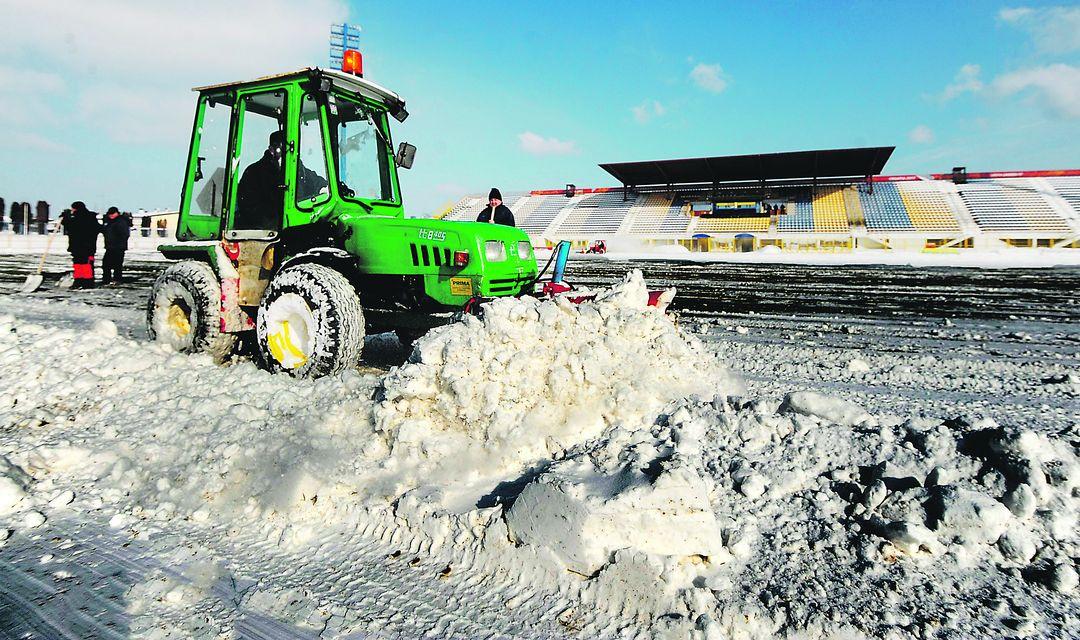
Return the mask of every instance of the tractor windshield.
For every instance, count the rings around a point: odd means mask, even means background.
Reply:
[[[336,131],[335,140],[340,195],[347,199],[377,201],[394,201],[390,173],[389,143],[380,128],[385,126],[385,113],[351,100],[337,100],[337,116],[331,116],[332,127]]]

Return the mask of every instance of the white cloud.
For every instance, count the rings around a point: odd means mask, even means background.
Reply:
[[[25,151],[37,151],[49,153],[68,153],[72,149],[67,145],[54,141],[34,132],[20,131],[7,131],[0,139],[0,146]]]
[[[55,73],[31,70],[0,65],[0,87],[9,92],[54,93],[61,91],[65,86],[65,80]]]
[[[911,130],[908,135],[909,140],[918,144],[927,144],[934,141],[934,133],[928,126],[920,124]]]
[[[631,110],[635,121],[640,124],[644,124],[655,118],[663,116],[667,110],[659,101],[653,100],[645,100],[642,104],[632,107]]]
[[[10,128],[31,126],[37,124],[55,123],[56,119],[54,111],[48,104],[50,98],[64,90],[65,82],[58,74],[0,65],[0,124]]]
[[[5,16],[5,48],[33,50],[35,56],[54,60],[56,68],[108,77],[133,76],[166,78],[174,73],[209,81],[238,79],[251,74],[285,70],[314,62],[325,63],[329,24],[347,15],[344,5],[336,0],[322,0],[301,4],[280,0],[238,0],[224,4],[210,0],[192,0],[182,3],[151,3],[126,0],[55,0],[29,3],[16,0],[0,0],[1,13]]]
[[[554,138],[546,138],[530,131],[527,131],[518,135],[522,150],[534,155],[565,155],[572,154],[577,152],[576,143],[572,141],[564,141]]]
[[[965,64],[960,68],[955,77],[953,83],[949,84],[939,96],[941,101],[946,102],[951,100],[965,93],[977,93],[983,89],[984,85],[980,78],[981,68],[979,64]]]
[[[1025,7],[1000,9],[998,16],[999,20],[1025,30],[1030,34],[1035,45],[1039,50],[1049,53],[1067,53],[1080,50],[1080,6],[1056,6],[1037,8]]]
[[[195,97],[191,92],[180,87],[166,88],[155,86],[146,86],[137,88],[111,83],[103,83],[91,86],[80,92],[75,102],[80,116],[95,127],[104,131],[115,141],[127,144],[144,144],[156,142],[164,142],[183,145],[189,140],[191,120],[195,105]]]
[[[999,76],[992,83],[991,87],[994,95],[1007,96],[1028,92],[1029,99],[1039,104],[1053,114],[1070,119],[1080,119],[1080,67],[1060,63],[1046,66],[1019,70]]]
[[[181,142],[189,136],[194,99],[189,89],[193,86],[245,79],[326,62],[329,24],[348,15],[342,0],[319,0],[301,5],[283,0],[238,0],[230,3],[196,0],[180,3],[151,3],[121,0],[25,2],[0,0],[0,14],[5,17],[4,44],[8,63],[0,71],[0,124],[49,128],[49,137],[73,138],[79,129],[104,131],[112,140],[123,143]],[[17,93],[22,103],[11,100]],[[54,96],[63,91],[62,100]]]
[[[697,64],[690,72],[690,76],[697,86],[708,92],[718,94],[723,92],[728,87],[728,78],[719,64],[707,64],[702,62]]]

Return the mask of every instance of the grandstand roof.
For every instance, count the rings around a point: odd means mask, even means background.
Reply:
[[[649,185],[707,184],[724,182],[822,178],[865,177],[880,174],[895,147],[868,147],[745,155],[599,164],[624,185],[644,186]]]

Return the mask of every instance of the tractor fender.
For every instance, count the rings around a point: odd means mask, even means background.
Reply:
[[[353,277],[356,265],[355,256],[342,249],[331,247],[315,247],[290,257],[279,266],[278,272],[298,264],[311,263],[320,264],[332,268],[341,272],[349,278]]]
[[[335,270],[343,275],[357,288],[359,275],[356,256],[342,249],[334,247],[314,247],[286,259],[278,268],[276,273],[281,273],[284,269],[301,264],[319,264]]]

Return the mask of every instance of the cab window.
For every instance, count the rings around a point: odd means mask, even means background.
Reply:
[[[335,134],[337,167],[340,193],[343,198],[382,201],[393,201],[388,150],[389,142],[385,139],[379,126],[385,126],[385,113],[363,104],[340,98],[336,102],[336,113],[331,120]]]
[[[300,113],[297,172],[296,181],[295,199],[298,206],[309,207],[329,198],[327,175],[328,171],[327,158],[319,107],[314,96],[307,94],[302,99]]]
[[[208,96],[203,99],[203,108],[199,130],[198,147],[196,151],[196,165],[193,180],[193,200],[189,212],[194,215],[219,217],[224,208],[225,180],[232,108],[232,104],[216,97]]]

